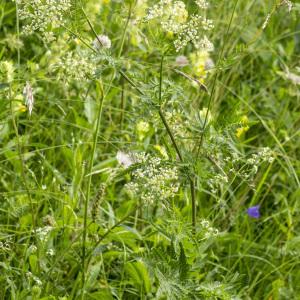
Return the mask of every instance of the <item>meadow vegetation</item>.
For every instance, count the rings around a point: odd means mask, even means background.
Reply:
[[[181,0],[0,0],[0,299],[52,300],[83,299],[113,300],[156,299],[176,300],[209,299],[221,300],[238,299],[276,300],[300,298],[300,63],[300,3],[286,0]]]

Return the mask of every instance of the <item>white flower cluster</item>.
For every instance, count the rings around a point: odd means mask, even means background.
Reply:
[[[39,286],[41,286],[43,284],[41,280],[40,281],[39,277],[35,276],[30,272],[26,272],[26,276],[28,280],[32,280]]]
[[[126,190],[131,193],[135,196],[139,197],[143,202],[148,203],[160,202],[165,203],[169,199],[175,196],[179,189],[179,184],[178,171],[176,167],[168,165],[166,161],[148,154],[142,153],[138,153],[134,154],[131,154],[131,159],[137,164],[137,168],[132,171],[132,181],[125,186]]]
[[[176,51],[178,51],[185,47],[190,42],[192,42],[196,48],[208,51],[213,51],[213,45],[205,35],[200,34],[213,28],[213,22],[202,15],[195,14],[188,18],[188,12],[183,1],[164,0],[160,0],[160,2],[149,9],[147,16],[145,17],[145,21],[149,21],[155,19],[159,20],[162,27],[163,31],[177,35],[174,44]],[[196,1],[196,3],[200,8],[205,9],[209,6],[206,1]]]
[[[207,9],[209,5],[208,1],[204,0],[195,0],[195,2],[199,8],[203,9]]]
[[[232,139],[228,139],[216,133],[210,140],[211,143],[204,145],[209,153],[207,157],[211,164],[212,168],[209,173],[206,181],[210,191],[216,195],[219,191],[221,194],[227,191],[230,185],[241,184],[247,184],[250,188],[255,188],[254,180],[261,166],[265,163],[269,164],[274,161],[274,152],[269,147],[259,148],[256,152],[249,155],[246,155],[238,151],[230,145]]]
[[[54,67],[54,69],[59,69],[67,79],[71,79],[79,81],[85,80],[91,76],[93,76],[95,72],[96,68],[96,66],[93,60],[93,57],[89,56],[87,53],[83,53],[79,54],[78,52],[74,51],[70,51],[64,56],[60,58],[58,62]]]
[[[216,236],[220,234],[219,233],[218,229],[215,228],[211,226],[209,221],[204,219],[200,221],[201,230],[205,238],[217,237]]]
[[[225,174],[217,174],[215,175],[207,181],[209,188],[210,186],[210,190],[213,194],[217,194],[218,190],[222,189],[222,187],[227,185],[229,181],[229,179],[227,175]]]
[[[23,32],[25,35],[29,35],[35,32],[39,32],[47,43],[55,40],[54,34],[54,30],[59,28],[65,24],[65,14],[70,10],[71,6],[71,0],[17,0],[19,7],[19,11],[18,9],[20,20],[26,21],[26,23],[23,27]]]
[[[178,109],[174,109],[171,111],[166,111],[165,114],[166,119],[171,128],[174,135],[179,137],[183,137],[185,138],[189,137],[189,133],[187,129],[189,126],[189,122],[186,120],[185,120],[183,116],[184,116],[183,112]]]
[[[41,227],[37,228],[36,233],[40,240],[43,242],[47,241],[49,234],[53,229],[53,227],[49,226],[43,226],[45,227]]]
[[[11,250],[10,246],[10,242],[6,241],[4,242],[0,242],[0,250],[5,251],[10,251]]]
[[[258,153],[254,154],[249,158],[247,159],[246,163],[251,169],[252,167],[252,172],[250,173],[256,174],[258,170],[258,166],[262,163],[265,162],[272,163],[274,160],[273,154],[272,150],[268,147],[263,147]]]

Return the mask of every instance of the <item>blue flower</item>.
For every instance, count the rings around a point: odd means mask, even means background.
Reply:
[[[259,211],[260,205],[255,205],[257,206],[253,206],[247,209],[247,213],[250,217],[255,218],[256,218],[256,219],[260,217],[260,213]]]

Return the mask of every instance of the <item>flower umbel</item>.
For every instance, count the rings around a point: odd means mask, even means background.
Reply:
[[[198,49],[212,51],[214,46],[203,32],[211,30],[213,27],[213,22],[200,14],[194,14],[188,17],[188,12],[183,1],[164,0],[160,0],[159,3],[150,8],[144,21],[148,21],[156,19],[160,24],[163,31],[167,33],[173,33],[176,37],[174,45],[177,52],[186,46],[190,41]],[[203,9],[208,7],[208,3],[205,1],[196,1],[196,4]]]
[[[19,18],[28,22],[23,28],[23,34],[28,35],[32,34],[35,32],[39,32],[45,41],[50,42],[55,40],[54,33],[53,31],[59,28],[65,24],[65,15],[71,7],[71,0],[18,0],[19,8]]]
[[[165,160],[143,153],[134,154],[134,161],[138,164],[136,169],[133,170],[132,175],[132,181],[125,186],[128,192],[135,196],[139,198],[146,203],[152,204],[159,201],[163,204],[166,204],[166,201],[175,196],[179,189],[178,171],[176,167],[171,165]]]

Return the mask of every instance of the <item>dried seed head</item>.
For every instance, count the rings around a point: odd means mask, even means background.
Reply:
[[[98,35],[93,42],[93,47],[98,50],[102,48],[108,49],[111,48],[111,41],[109,37],[105,35]]]
[[[23,90],[23,94],[25,98],[25,105],[27,106],[30,116],[32,113],[34,103],[33,90],[29,82],[27,81],[25,86]]]
[[[189,64],[189,62],[186,56],[182,55],[178,56],[176,58],[176,65],[179,67],[183,67]]]
[[[103,198],[105,194],[106,189],[106,185],[105,183],[101,183],[98,191],[94,199],[91,210],[91,213],[93,221],[95,222],[97,215],[98,215],[100,206]]]

